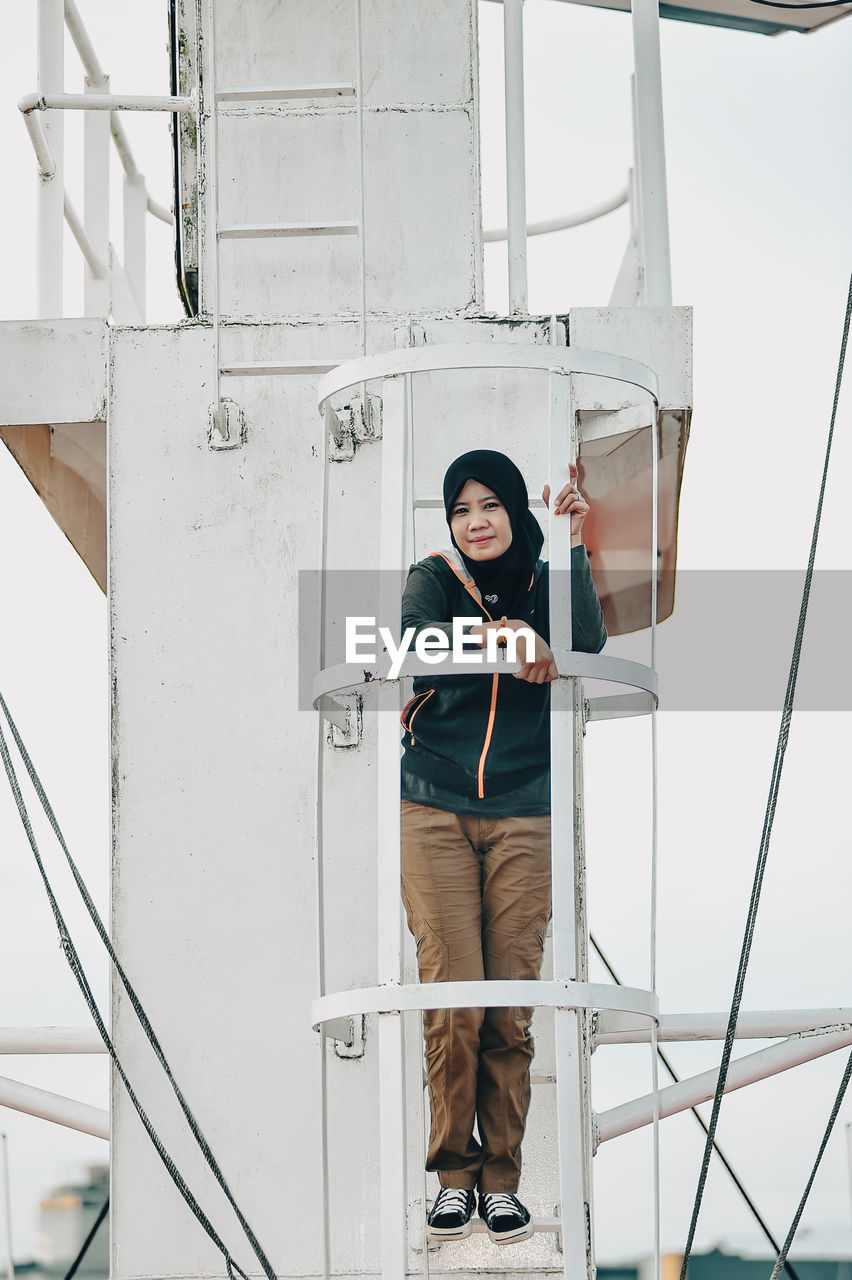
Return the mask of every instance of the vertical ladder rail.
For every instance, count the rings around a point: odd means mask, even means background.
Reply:
[[[524,96],[523,35],[523,0],[503,0],[506,154],[509,309],[511,315],[525,314],[527,310],[527,255]]]
[[[657,953],[656,936],[657,914],[658,836],[658,759],[657,712],[655,703],[651,710],[651,831],[649,988],[656,995],[657,983]],[[652,460],[651,574],[650,667],[656,671],[656,635],[657,625],[659,558],[658,550],[659,534],[659,492],[660,416],[658,404],[653,401],[651,438]],[[659,1124],[660,1119],[658,1033],[657,1023],[652,1020],[650,1042],[653,1107],[652,1140],[653,1158],[654,1232],[654,1280],[660,1280],[661,1272],[660,1205],[660,1157]]]
[[[324,826],[326,723],[321,715],[318,719],[317,754],[317,784],[315,838],[315,885],[317,940],[317,988],[322,996],[326,993],[325,875],[324,854]],[[323,1280],[330,1280],[331,1267],[330,1196],[328,1123],[328,1046],[325,1033],[319,1034],[320,1073],[320,1170],[323,1232],[322,1245]],[[320,670],[326,666],[326,572],[328,552],[329,494],[329,440],[328,415],[322,415],[322,460],[321,525],[319,556],[320,578],[316,602],[316,630],[319,648],[318,658]]]
[[[399,684],[391,681],[379,689],[377,784],[378,792],[378,881],[377,886],[378,984],[397,985],[401,982],[402,942],[400,887],[401,848],[400,843]],[[378,1037],[380,1089],[380,1159],[381,1259],[383,1277],[405,1276],[407,1259],[406,1216],[407,1212],[403,1016],[397,1011],[378,1015]],[[405,527],[405,458],[406,390],[404,378],[385,379],[382,390],[384,420],[381,463],[381,489],[379,614],[383,618],[397,620],[399,613],[399,574]]]
[[[581,690],[577,678],[560,679],[551,686],[551,829],[554,980],[569,980],[578,978],[578,959],[584,953],[580,938],[584,922],[577,905],[585,902],[584,865],[576,858],[579,846],[576,750],[582,750],[582,737],[577,735],[577,718],[581,705]],[[564,1277],[573,1280],[589,1274],[589,1257],[590,1147],[584,1136],[588,1127],[587,1071],[581,1013],[557,1009],[555,1013],[558,1143]],[[554,517],[555,497],[569,476],[568,465],[574,454],[575,389],[573,376],[548,373],[548,478],[552,493],[548,513],[549,555],[552,582],[559,585],[550,594],[551,645],[569,651],[572,645],[571,572],[571,520]],[[552,322],[551,339],[555,341],[556,329]]]
[[[202,298],[202,309],[210,312],[212,328],[212,400],[208,440],[211,448],[228,448],[239,442],[230,440],[221,399],[220,316],[220,274],[218,172],[218,113],[216,87],[215,0],[206,0],[206,23],[200,60],[199,93],[199,117],[206,127],[202,130],[203,148],[203,170],[205,193],[205,224],[204,251],[207,269],[203,277],[207,287],[208,299]]]

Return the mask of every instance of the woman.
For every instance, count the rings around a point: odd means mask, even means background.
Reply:
[[[536,647],[516,674],[417,678],[402,720],[405,730],[402,769],[402,885],[409,926],[416,940],[420,981],[538,978],[550,907],[550,801],[549,684],[558,675],[549,645],[548,568],[538,559],[544,536],[528,505],[526,484],[516,465],[502,453],[478,449],[455,460],[446,473],[442,495],[455,551],[434,553],[411,568],[403,596],[402,627],[439,628],[451,636],[453,617],[476,615],[484,619],[469,632],[483,646],[488,630],[532,628]],[[427,1235],[436,1242],[469,1236],[477,1186],[480,1212],[493,1242],[508,1245],[533,1233],[530,1214],[517,1197],[533,1047],[529,1007],[425,1011],[424,1026],[432,1124],[426,1168],[438,1172],[442,1188],[428,1217]],[[573,648],[598,653],[607,637],[580,530],[589,508],[576,486],[576,467],[555,499],[555,514],[571,516]]]

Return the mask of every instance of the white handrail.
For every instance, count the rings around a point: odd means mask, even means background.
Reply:
[[[8,1107],[104,1139],[109,1140],[109,1111],[11,1079],[0,1077],[0,1106]]]
[[[64,197],[64,214],[65,220],[95,279],[102,279],[106,276],[108,268],[98,256],[85,230],[83,223],[66,191]]]
[[[94,243],[65,190],[62,173],[61,130],[57,132],[59,159],[52,155],[47,131],[41,119],[41,112],[75,110],[109,112],[111,135],[125,174],[125,242],[129,276],[137,286],[124,296],[134,314],[144,317],[144,289],[138,285],[145,275],[145,212],[172,227],[176,219],[170,210],[152,198],[137,165],[119,113],[128,110],[188,113],[196,110],[195,98],[175,95],[116,95],[108,92],[109,82],[74,0],[59,0],[40,9],[40,42],[52,37],[55,46],[60,28],[67,27],[81,61],[89,88],[97,91],[82,94],[64,93],[61,72],[39,78],[39,91],[22,96],[18,103],[36,156],[43,185],[40,219],[58,227],[40,241],[45,247],[40,253],[39,315],[45,316],[62,313],[61,285],[54,278],[61,275],[61,223],[64,217],[91,272],[86,285],[86,311],[112,308],[111,289],[90,291],[93,280],[111,278],[119,265],[104,237],[105,223]],[[108,171],[90,170],[87,158],[87,181],[99,182]],[[106,166],[107,158],[98,146],[96,164]],[[90,150],[87,128],[86,155]]]
[[[19,102],[19,108],[24,115],[36,110],[95,110],[114,111],[123,110],[146,111],[159,111],[171,113],[188,113],[195,110],[195,103],[191,97],[170,95],[135,95],[50,93],[40,94],[36,92],[24,95]]]
[[[526,231],[527,237],[552,233],[588,223],[608,214],[629,202],[629,184],[626,184],[610,197],[586,208],[564,215],[549,219],[527,224]],[[505,241],[508,237],[508,228],[503,227],[483,231],[483,241],[487,243]]]

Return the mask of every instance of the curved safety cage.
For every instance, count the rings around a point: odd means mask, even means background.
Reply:
[[[380,578],[379,605],[385,618],[399,619],[399,573],[413,560],[415,509],[439,504],[415,491],[413,478],[414,380],[417,375],[446,372],[535,371],[547,380],[548,481],[556,493],[579,452],[577,378],[603,379],[613,390],[613,402],[645,406],[651,431],[652,504],[649,516],[651,561],[651,661],[647,666],[620,658],[575,652],[571,649],[570,524],[547,515],[550,569],[566,574],[567,590],[551,594],[551,644],[560,677],[551,687],[551,769],[560,784],[552,789],[551,827],[553,980],[416,983],[403,982],[400,882],[399,712],[402,680],[416,674],[453,675],[452,661],[438,667],[409,655],[393,672],[389,660],[324,664],[325,611],[321,604],[319,669],[312,682],[312,705],[339,730],[350,725],[353,692],[389,714],[377,717],[377,983],[338,991],[326,991],[322,818],[318,848],[319,994],[310,1007],[313,1026],[336,1040],[350,1019],[376,1014],[379,1057],[382,1275],[395,1277],[408,1271],[403,1013],[437,1009],[520,1005],[554,1009],[561,1218],[541,1220],[538,1228],[561,1231],[565,1277],[585,1274],[591,1259],[591,1159],[596,1143],[589,1098],[589,1070],[595,1012],[650,1035],[652,1060],[655,1201],[658,1197],[656,1044],[659,1013],[655,989],[656,763],[652,762],[651,959],[648,989],[588,982],[582,787],[582,746],[585,721],[651,715],[653,757],[656,751],[655,718],[659,687],[654,666],[657,567],[658,423],[657,379],[652,369],[633,359],[557,345],[558,326],[551,323],[551,345],[459,343],[409,347],[355,359],[324,374],[318,385],[318,406],[327,426],[322,547],[328,548],[329,445],[340,444],[338,412],[354,388],[367,414],[370,401],[381,402],[379,557]],[[483,661],[475,674],[511,673],[519,664]],[[321,730],[319,752],[319,809],[322,814],[325,731]],[[326,1103],[326,1057],[323,1053],[323,1107]],[[607,434],[598,417],[595,438]]]

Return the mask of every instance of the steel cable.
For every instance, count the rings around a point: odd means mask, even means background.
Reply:
[[[780,1254],[781,1248],[722,1149],[714,1139],[713,1148],[774,1252]],[[594,936],[590,933],[590,941],[601,961],[616,985],[623,985],[620,978]],[[664,1051],[657,1045],[656,1053],[659,1060],[675,1083],[680,1083],[681,1078],[676,1071]],[[691,1106],[690,1110],[706,1136],[708,1132],[708,1126],[695,1106]],[[791,1263],[785,1261],[785,1268],[791,1280],[800,1280],[798,1275]]]
[[[813,1166],[783,1246],[778,1255],[770,1280],[778,1280],[783,1266],[787,1265],[786,1261],[788,1252],[796,1232],[820,1164],[847,1089],[852,1072],[852,1054],[850,1054],[820,1146]]]
[[[830,422],[818,499],[804,584],[763,826],[746,924],[707,1137],[679,1280],[685,1280],[708,1173],[722,1099],[725,1089],[756,921],[789,734],[804,631],[807,615],[829,465],[852,313],[852,277],[850,279]]]
[[[107,1196],[102,1205],[94,1222],[80,1248],[77,1255],[65,1275],[64,1280],[72,1280],[75,1275],[109,1210],[109,1196]]]
[[[0,693],[0,705],[38,799],[64,854],[86,908],[119,977],[138,1020],[173,1090],[192,1134],[207,1164],[230,1204],[268,1280],[278,1279],[260,1244],[233,1196],[215,1157],[176,1080],[145,1011],[120,962],[96,906],[72,857],[44,789],[4,699]],[[229,1276],[236,1274],[247,1280],[246,1274],[238,1265],[195,1198],[160,1139],[128,1079],[96,1002],[78,954],[69,933],[45,869],[5,736],[0,724],[0,754],[23,826],[45,888],[59,933],[61,946],[93,1019],[127,1093],[163,1163],[183,1198],[224,1258]]]

